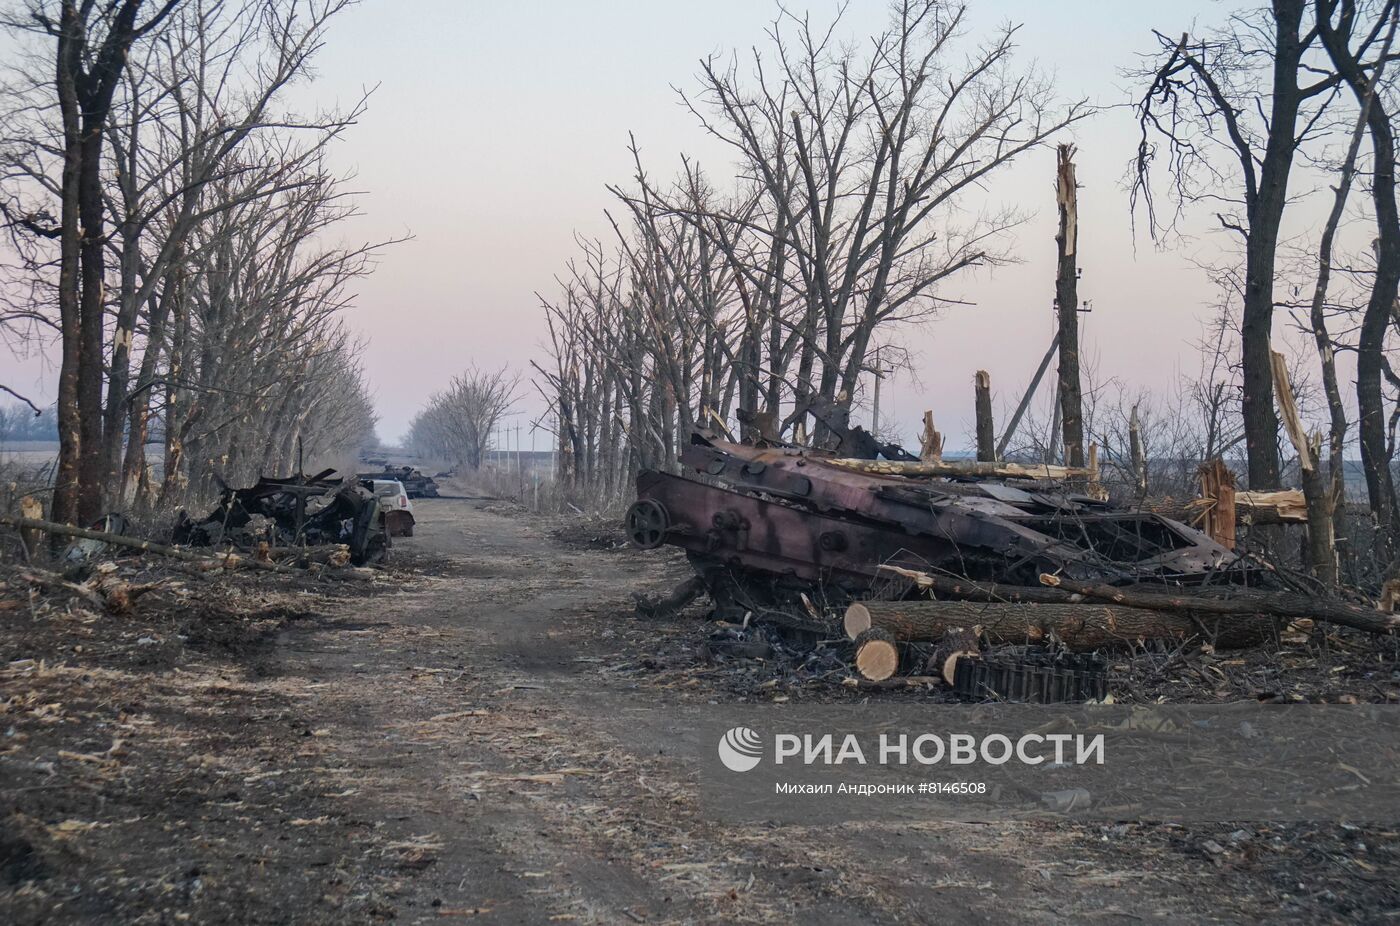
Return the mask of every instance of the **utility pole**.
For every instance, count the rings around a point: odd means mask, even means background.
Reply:
[[[879,420],[880,391],[883,374],[880,364],[879,350],[878,346],[874,352],[875,365],[872,372],[875,378],[874,389],[871,434],[878,439],[880,426]]]

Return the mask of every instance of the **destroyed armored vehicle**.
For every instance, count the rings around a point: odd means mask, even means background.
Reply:
[[[379,500],[373,491],[356,480],[338,478],[332,468],[312,476],[299,475],[282,479],[264,477],[251,487],[234,489],[224,486],[219,503],[206,517],[195,521],[182,511],[178,514],[172,542],[194,546],[227,546],[255,551],[260,543],[276,548],[346,544],[352,564],[359,565],[383,561],[389,544]]]
[[[391,466],[386,463],[381,471],[358,474],[357,478],[363,481],[396,481],[401,483],[410,499],[439,497],[439,488],[433,479],[411,466]]]
[[[1074,491],[1063,484],[1035,478],[1036,466],[903,462],[841,458],[830,453],[787,446],[758,446],[725,441],[708,432],[695,432],[680,460],[695,476],[646,471],[637,478],[637,500],[626,513],[625,529],[633,545],[647,550],[668,544],[685,550],[721,615],[811,608],[811,598],[819,594],[830,606],[869,595],[877,585],[895,582],[882,563],[1001,585],[1035,586],[1043,573],[1114,585],[1148,582],[1183,585],[1230,581],[1249,569],[1234,553],[1191,527],[1150,512],[1123,508],[1097,499],[1087,484]],[[990,477],[988,473],[1021,473],[1025,478]]]

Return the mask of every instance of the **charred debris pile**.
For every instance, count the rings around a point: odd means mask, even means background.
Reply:
[[[33,498],[22,499],[20,516],[0,516],[0,522],[18,530],[27,561],[41,559],[48,539],[69,542],[59,558],[70,572],[107,557],[129,557],[148,554],[178,562],[195,571],[250,570],[342,578],[367,578],[370,571],[360,568],[385,562],[391,542],[377,494],[357,477],[340,478],[333,469],[311,475],[299,474],[285,478],[262,478],[244,489],[223,486],[218,503],[205,516],[193,517],[183,510],[178,513],[168,541],[137,537],[129,519],[114,513],[87,528],[43,520],[43,507]]]
[[[1315,586],[1159,513],[1109,503],[1091,456],[1088,468],[915,457],[892,445],[846,439],[857,457],[767,441],[740,443],[697,430],[681,455],[683,475],[648,470],[637,478],[637,499],[625,515],[626,536],[639,549],[676,546],[685,552],[696,574],[665,600],[638,603],[644,613],[671,612],[706,594],[729,647],[740,655],[775,644],[788,651],[826,650],[853,670],[852,683],[863,687],[946,686],[967,697],[1044,701],[1096,699],[1105,694],[1103,654],[1118,650],[1200,643],[1214,650],[1249,647],[1316,620],[1386,635],[1400,628],[1400,618],[1368,602],[1318,594]]]
[[[305,557],[313,547],[328,556],[335,552],[323,548],[340,548],[349,563],[359,566],[380,562],[386,557],[390,542],[376,495],[361,477],[342,479],[332,469],[311,476],[299,475],[282,479],[264,477],[252,486],[241,489],[224,488],[218,506],[198,521],[181,511],[173,533],[174,543],[201,547],[222,546],[255,553],[264,560],[282,554]]]

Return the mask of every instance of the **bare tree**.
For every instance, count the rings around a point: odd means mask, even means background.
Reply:
[[[969,202],[997,170],[1090,112],[1084,103],[1059,104],[1044,77],[1013,64],[1013,27],[972,48],[962,40],[964,8],[933,0],[896,3],[891,26],[858,51],[838,42],[839,19],[822,29],[783,10],[769,33],[770,52],[754,52],[753,67],[743,74],[737,61],[702,60],[699,93],[683,97],[706,131],[728,144],[739,158],[733,189],[720,189],[688,158],[675,181],[658,182],[647,173],[635,141],[633,183],[611,188],[628,211],[614,220],[615,248],[588,240],[561,280],[559,297],[541,299],[550,328],[549,362],[534,365],[559,430],[562,474],[593,492],[617,491],[641,468],[671,468],[691,427],[737,430],[748,438],[804,437],[814,405],[843,418],[857,401],[878,332],[931,318],[954,299],[944,288],[968,267],[996,265],[1008,258],[1006,233],[1021,220],[1017,213]],[[810,431],[824,441],[826,426],[819,417]]]
[[[491,444],[493,432],[500,421],[518,401],[520,378],[505,369],[486,371],[471,367],[454,378],[446,389],[431,396],[423,409],[414,416],[409,427],[409,443],[422,455],[479,469]]]
[[[102,5],[76,0],[30,0],[23,16],[10,20],[10,27],[38,32],[52,41],[56,101],[61,123],[62,165],[58,187],[59,223],[42,225],[36,213],[6,217],[29,227],[34,233],[58,240],[60,253],[57,292],[62,350],[58,405],[60,446],[52,516],[58,520],[93,520],[100,512],[102,417],[106,274],[105,207],[101,185],[106,128],[126,58],[133,44],[160,26],[180,0],[154,4],[142,22],[143,0],[126,0]]]
[[[1360,139],[1360,126],[1364,124],[1372,146],[1371,198],[1376,226],[1375,269],[1367,305],[1362,317],[1357,348],[1358,437],[1372,512],[1377,521],[1383,557],[1392,556],[1396,532],[1400,527],[1400,507],[1393,482],[1382,381],[1387,362],[1384,354],[1385,340],[1395,316],[1397,290],[1400,286],[1400,215],[1395,194],[1396,153],[1392,111],[1383,94],[1375,91],[1393,40],[1396,3],[1387,0],[1375,10],[1361,11],[1353,0],[1316,0],[1317,29],[1331,62],[1356,99],[1361,114],[1340,178],[1334,214],[1341,211]],[[1331,270],[1329,253],[1320,269],[1318,303],[1325,292],[1325,273]],[[1376,61],[1365,60],[1378,41],[1382,47]]]
[[[937,288],[968,267],[994,265],[1006,259],[1004,234],[1020,220],[1012,210],[983,211],[963,220],[957,208],[993,172],[1091,112],[1085,103],[1058,104],[1047,81],[1034,71],[1016,72],[1011,65],[1015,27],[1006,27],[959,59],[965,8],[935,0],[906,0],[895,5],[892,28],[872,38],[868,53],[859,56],[838,42],[839,18],[824,29],[784,11],[769,33],[777,67],[770,69],[756,51],[751,76],[741,77],[737,62],[702,61],[702,94],[686,101],[712,135],[736,149],[742,175],[755,178],[762,207],[719,216],[726,224],[745,228],[790,254],[797,309],[792,323],[800,339],[793,385],[796,403],[789,424],[806,415],[805,401],[815,395],[849,408],[877,326],[930,318],[946,301]]]
[[[0,202],[23,259],[18,276],[32,280],[28,305],[6,317],[42,325],[55,313],[65,361],[60,377],[61,461],[54,516],[89,519],[102,505],[152,501],[157,493],[144,448],[153,436],[165,442],[159,497],[172,502],[211,489],[216,478],[236,479],[291,465],[296,451],[332,454],[352,450],[373,433],[373,411],[356,358],[358,346],[337,320],[354,280],[370,270],[381,243],[327,249],[325,233],[356,213],[343,182],[325,167],[325,151],[364,110],[363,99],[348,110],[295,115],[282,100],[325,41],[327,27],[350,0],[183,0],[163,4],[142,26],[135,26],[140,0],[101,5],[60,0],[31,0],[8,25],[31,39],[31,56],[12,71],[0,117],[4,172]],[[83,182],[70,189],[68,70],[80,86]],[[58,44],[58,92],[40,75],[50,40]],[[65,235],[73,208],[84,233],[74,264]],[[55,203],[64,219],[46,218]]]
[[[1174,39],[1158,31],[1159,61],[1143,76],[1149,84],[1138,107],[1142,136],[1134,167],[1133,202],[1145,204],[1153,233],[1175,221],[1162,222],[1154,206],[1151,170],[1164,145],[1177,217],[1188,203],[1211,202],[1221,227],[1240,237],[1245,263],[1240,321],[1242,372],[1242,410],[1251,489],[1279,488],[1278,418],[1274,409],[1270,353],[1274,308],[1275,263],[1282,219],[1289,197],[1289,179],[1300,147],[1313,135],[1338,83],[1335,74],[1317,72],[1308,59],[1317,42],[1317,30],[1306,20],[1307,0],[1274,0],[1266,7],[1232,15],[1224,28],[1199,37],[1186,33]]]

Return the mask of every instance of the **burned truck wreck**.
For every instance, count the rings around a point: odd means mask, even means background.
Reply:
[[[945,476],[903,475],[918,464],[873,465],[802,447],[739,444],[697,430],[680,459],[695,476],[645,471],[637,479],[637,500],[625,515],[625,530],[633,545],[647,550],[668,544],[685,550],[718,615],[737,620],[747,613],[780,621],[868,597],[899,597],[898,579],[885,567],[893,565],[998,585],[1035,586],[1044,573],[1079,581],[1116,585],[1151,583],[1182,586],[1241,581],[1251,570],[1231,551],[1197,530],[1154,513],[1119,507],[1069,487],[1031,478],[989,478],[979,474],[974,463],[963,476],[953,464]]]

